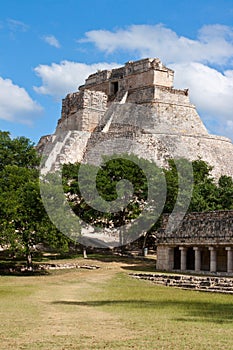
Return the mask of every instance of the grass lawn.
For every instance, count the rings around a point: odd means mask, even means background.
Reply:
[[[87,270],[81,269],[53,271],[49,275],[37,276],[0,276],[0,350],[36,349],[50,350],[95,349],[147,349],[151,350],[168,349],[176,350],[191,349],[232,350],[233,308],[233,296],[187,291],[154,285],[147,281],[136,280],[128,276],[128,272],[151,269],[140,260],[136,265],[130,261],[113,261],[105,262],[98,260],[86,260],[82,262],[101,266],[100,270]]]

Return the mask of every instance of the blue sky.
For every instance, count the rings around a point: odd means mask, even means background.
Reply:
[[[175,88],[189,88],[191,101],[196,105],[198,111],[210,132],[232,138],[233,132],[233,0],[189,0],[147,0],[141,1],[133,0],[102,0],[98,1],[60,0],[0,0],[0,129],[10,131],[13,137],[24,135],[36,143],[42,135],[53,133],[60,115],[61,99],[68,93],[77,90],[87,76],[98,69],[110,68],[124,63],[130,60],[135,60],[146,57],[159,57],[165,65],[175,70]]]

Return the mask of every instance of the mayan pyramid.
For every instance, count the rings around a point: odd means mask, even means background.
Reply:
[[[55,170],[63,163],[87,162],[98,163],[103,155],[127,153],[133,153],[141,157],[155,161],[158,165],[163,166],[169,158],[186,158],[190,160],[202,159],[214,167],[213,175],[218,178],[221,174],[233,176],[233,145],[229,139],[209,134],[199,116],[194,105],[190,103],[188,89],[178,90],[173,87],[174,71],[164,66],[158,58],[148,58],[133,62],[128,62],[122,67],[110,70],[98,71],[87,78],[85,84],[79,87],[78,91],[67,95],[62,104],[62,112],[54,134],[41,137],[37,149],[46,156],[44,172]]]

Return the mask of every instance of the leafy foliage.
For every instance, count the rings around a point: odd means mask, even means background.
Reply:
[[[188,210],[190,212],[198,212],[218,210],[228,210],[233,209],[233,183],[232,178],[224,175],[219,178],[218,182],[212,177],[211,172],[214,169],[201,159],[199,159],[192,162],[193,176],[193,184],[192,195]],[[171,213],[176,202],[179,189],[179,183],[178,174],[174,160],[169,160],[169,169],[164,169],[166,177],[168,191],[167,194],[167,199],[164,212]],[[180,160],[183,164],[183,168],[185,169],[186,160]]]
[[[25,138],[11,139],[8,132],[0,132],[0,230],[1,234],[0,239],[0,245],[7,248],[14,254],[21,253],[25,254],[28,264],[31,265],[31,255],[32,247],[38,243],[44,243],[61,247],[67,245],[67,240],[57,230],[52,224],[49,219],[43,205],[40,194],[38,165],[40,160],[31,142]]]
[[[80,164],[71,164],[64,166],[63,170],[64,178],[64,187],[65,191],[68,195],[69,202],[75,213],[85,221],[100,227],[117,227],[125,224],[138,217],[143,210],[148,199],[148,184],[152,181],[155,187],[154,192],[157,197],[162,196],[161,182],[159,179],[165,175],[167,189],[166,196],[166,201],[162,212],[171,213],[176,205],[176,210],[195,211],[204,211],[233,209],[233,183],[232,178],[226,176],[222,176],[217,183],[211,175],[212,167],[200,159],[196,160],[191,163],[185,159],[174,160],[170,159],[168,162],[168,167],[159,171],[155,164],[143,159],[138,159],[135,155],[129,159],[122,154],[122,158],[111,159],[105,158],[105,164],[99,169],[92,165],[82,165],[84,181],[84,187],[87,189],[85,198],[80,190],[79,176]],[[118,190],[117,185],[124,179],[128,181],[133,185],[133,196],[129,201],[127,206],[121,210],[114,212],[113,203],[123,192],[126,198],[130,187],[126,182],[126,187],[122,189],[122,193]],[[94,196],[93,179],[93,174],[97,174],[95,185],[98,191],[98,197],[91,202]],[[100,198],[104,199],[106,205],[103,211],[94,209],[93,206],[101,209],[101,205]],[[152,232],[159,224],[160,220],[154,220],[155,223],[149,231]],[[148,174],[153,174],[154,178],[148,178],[143,170]],[[150,215],[153,216],[153,210],[156,206],[151,211]],[[192,174],[189,173],[192,168]]]
[[[14,138],[16,139],[11,139],[9,132],[0,131],[0,172],[7,165],[15,165],[20,167],[33,168],[39,165],[40,159],[38,156],[33,144],[30,140],[24,137]]]
[[[82,189],[85,193],[85,199],[80,188],[80,177],[79,179],[80,164],[71,164],[63,166],[64,184],[64,189],[68,196],[71,205],[75,213],[86,222],[102,227],[119,227],[138,217],[143,211],[148,202],[148,184],[150,184],[150,192],[152,192],[155,200],[150,203],[156,209],[161,203],[162,199],[165,194],[161,185],[161,178],[163,179],[162,171],[153,163],[135,156],[122,155],[122,157],[104,158],[104,165],[99,168],[92,165],[82,165]],[[151,215],[148,211],[147,215]]]

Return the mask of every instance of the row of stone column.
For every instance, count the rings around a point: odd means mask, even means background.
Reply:
[[[217,252],[215,247],[209,247],[210,255],[210,272],[216,272],[217,270]],[[227,273],[232,273],[233,271],[233,252],[232,247],[226,247],[225,249],[227,252]],[[199,272],[201,269],[201,248],[199,247],[193,247],[193,248],[195,252],[195,272]],[[187,268],[186,269],[187,263],[187,248],[185,247],[179,247],[179,248],[181,252],[181,271],[185,271]]]

